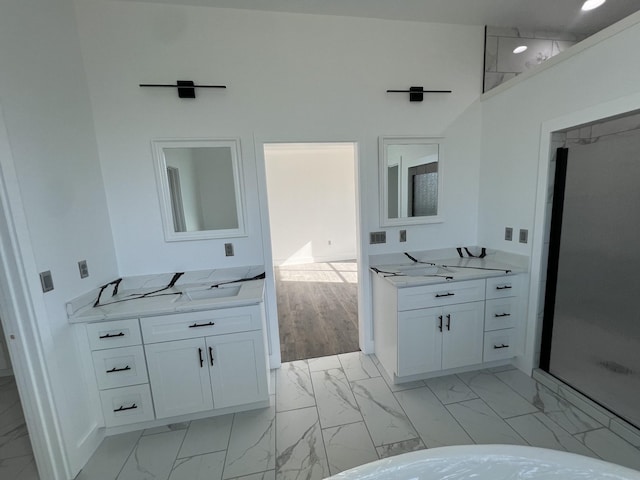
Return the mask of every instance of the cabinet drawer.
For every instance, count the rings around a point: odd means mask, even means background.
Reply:
[[[139,385],[100,391],[103,413],[106,427],[111,427],[140,422],[154,419],[154,414],[150,392],[148,384]]]
[[[520,277],[515,275],[511,276],[505,276],[489,278],[486,281],[486,299],[503,298],[517,296],[520,294],[519,281]]]
[[[486,301],[485,312],[485,331],[489,331],[501,329],[511,328],[515,326],[517,321],[518,307],[519,298],[515,297],[509,297],[502,299],[492,299]]]
[[[142,344],[139,325],[137,319],[127,319],[125,320],[116,320],[90,324],[86,325],[89,342],[91,350],[96,350],[128,346]]]
[[[94,367],[99,388],[106,389],[140,384],[148,382],[148,378],[146,364],[142,346],[133,346],[102,350],[92,352]]]
[[[478,301],[484,300],[485,290],[485,279],[475,280],[442,284],[423,286],[402,288],[398,289],[398,310],[400,311],[454,304]]]
[[[253,305],[251,306],[237,307],[215,310],[150,317],[141,319],[141,328],[145,344],[169,341],[254,330],[260,329],[262,324],[261,311],[261,305]]]
[[[486,332],[484,336],[484,354],[483,361],[486,362],[497,360],[510,358],[515,356],[515,328],[509,328],[511,329],[497,330],[490,332]]]

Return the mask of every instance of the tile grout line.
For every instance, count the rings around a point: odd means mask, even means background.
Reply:
[[[236,421],[236,413],[232,413],[233,417],[231,422],[231,426],[229,430],[229,435],[227,441],[227,446],[225,452],[223,463],[223,466],[221,475],[221,479],[224,479],[224,476],[226,468],[226,463],[228,455],[230,444],[230,440],[233,433],[233,428]],[[274,409],[275,411],[275,407],[274,405]]]
[[[458,377],[472,392],[478,396],[477,400],[481,400],[492,412],[496,414],[496,416],[506,424],[508,428],[512,430],[516,437],[522,439],[528,446],[532,445],[518,433],[512,426],[505,421],[507,417],[503,418],[495,409],[491,407],[491,405],[479,396],[479,395],[470,385],[465,382],[459,377]],[[525,401],[530,404],[526,399],[513,391]],[[490,372],[486,372],[494,377],[496,376]],[[531,405],[538,410],[539,410],[535,405]],[[507,385],[508,388],[512,389]]]
[[[348,378],[345,372],[345,376],[347,379],[347,383],[350,390],[358,407],[358,411],[359,411],[362,418],[362,422],[368,434],[374,449],[376,456],[381,459],[369,428],[362,412],[361,407],[355,394],[352,387],[352,382]],[[344,365],[338,355],[338,359],[344,370]],[[374,367],[378,370],[377,366],[374,363]],[[364,353],[360,352],[360,355],[364,355]],[[368,377],[371,378],[379,378],[377,377]],[[367,372],[363,368],[363,371]]]
[[[452,412],[447,408],[447,404],[444,404],[438,397],[433,390],[425,382],[427,388],[433,393],[435,397],[453,419],[460,427],[471,440],[474,445],[478,445],[476,441],[464,427]],[[457,402],[451,402],[457,404],[462,402],[476,399],[469,399]],[[474,391],[469,388],[463,381],[462,383],[466,386],[475,394],[478,395]],[[457,379],[457,375],[456,376]]]

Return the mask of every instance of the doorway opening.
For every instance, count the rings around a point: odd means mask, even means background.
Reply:
[[[284,362],[359,351],[358,326],[358,240],[356,209],[356,143],[273,143],[264,145],[266,178],[272,253],[274,267],[281,355]]]

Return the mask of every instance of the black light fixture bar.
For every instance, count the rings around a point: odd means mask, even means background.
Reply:
[[[160,87],[177,88],[179,98],[196,98],[195,91],[196,88],[211,88],[224,89],[228,88],[224,85],[195,85],[193,81],[178,80],[175,84],[139,84],[140,87]]]
[[[387,93],[410,93],[410,102],[423,102],[423,93],[452,93],[452,90],[424,90],[422,86],[413,86],[406,90],[387,90]]]

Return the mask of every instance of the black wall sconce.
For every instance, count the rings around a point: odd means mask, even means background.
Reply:
[[[228,88],[224,85],[195,85],[193,81],[183,80],[178,80],[175,85],[173,84],[140,84],[139,87],[162,87],[177,88],[179,98],[196,98],[195,91],[196,88],[211,88],[224,89]]]
[[[424,90],[422,86],[413,86],[406,90],[387,90],[387,93],[409,93],[409,98],[411,102],[423,102],[423,93],[452,93],[452,90]]]

